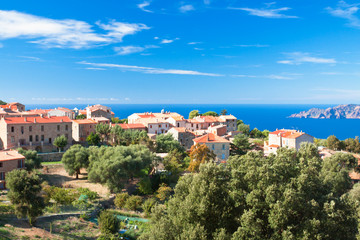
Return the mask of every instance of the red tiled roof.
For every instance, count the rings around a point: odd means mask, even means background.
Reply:
[[[360,173],[358,173],[353,171],[349,173],[349,177],[353,180],[360,180]]]
[[[4,118],[4,119],[7,124],[21,124],[40,123],[59,123],[64,122],[71,123],[71,122],[70,118],[66,116],[65,118],[64,116],[58,117],[55,116],[51,117],[14,117]]]
[[[13,160],[24,159],[25,159],[25,157],[19,153],[17,152],[19,151],[11,150],[6,150],[4,151],[0,151],[0,162]]]
[[[270,134],[279,135],[280,133],[281,137],[285,138],[294,139],[299,137],[305,134],[305,133],[297,131],[298,130],[287,130],[283,129],[281,130],[277,130],[273,132],[269,133]]]
[[[137,115],[141,118],[151,118],[156,116],[153,114],[139,114]]]
[[[79,124],[97,124],[97,122],[91,119],[76,119],[78,120],[73,120],[73,122],[75,122]]]
[[[206,143],[217,142],[230,143],[230,141],[224,138],[218,136],[212,133],[208,133],[210,134],[207,134],[203,136],[193,139],[193,141],[196,143]]]
[[[267,147],[275,148],[279,148],[279,145],[273,144],[272,144]]]

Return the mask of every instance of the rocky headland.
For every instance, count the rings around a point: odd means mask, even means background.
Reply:
[[[288,117],[293,118],[304,118],[325,119],[360,119],[360,105],[354,104],[348,104],[344,105],[341,105],[324,109],[317,108],[313,108],[307,111],[301,111],[303,112],[293,114]]]

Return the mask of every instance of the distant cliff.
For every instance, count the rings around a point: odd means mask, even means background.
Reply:
[[[307,111],[303,111],[299,113],[293,114],[288,117],[293,118],[305,118],[326,119],[360,119],[360,105],[352,104],[347,104],[345,105],[340,105],[335,107],[324,109],[317,108],[313,108]]]

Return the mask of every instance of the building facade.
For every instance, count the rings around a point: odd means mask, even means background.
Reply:
[[[184,127],[178,127],[180,128],[173,127],[167,132],[172,135],[174,139],[175,139],[187,150],[189,150],[193,144],[193,140],[195,137],[194,133],[188,130]]]
[[[97,122],[91,119],[79,119],[77,120],[73,120],[72,123],[72,137],[75,142],[82,143],[86,142],[87,137],[92,133],[95,133],[96,129]]]
[[[25,157],[14,150],[6,150],[4,151],[0,151],[0,189],[6,189],[6,174],[11,171],[17,169],[21,169],[25,168]]]
[[[21,147],[27,149],[35,150],[39,152],[50,152],[56,150],[56,148],[53,144],[54,139],[59,136],[64,135],[68,139],[68,143],[72,144],[72,121],[67,117],[16,117],[6,118],[7,117],[0,119],[0,149],[12,149]]]
[[[211,133],[206,134],[206,135],[196,138],[193,140],[194,144],[205,144],[216,156],[216,160],[219,162],[227,162],[225,161],[229,158],[230,152],[230,141],[224,138],[223,138]]]

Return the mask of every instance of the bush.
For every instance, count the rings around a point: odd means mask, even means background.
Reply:
[[[146,177],[142,179],[138,184],[138,189],[140,193],[147,195],[153,193],[152,185],[151,181],[149,177]]]
[[[127,193],[120,193],[116,195],[114,202],[115,206],[120,209],[124,207],[126,202],[129,197],[129,194]]]
[[[0,205],[0,214],[14,214],[15,212],[14,206],[13,205],[1,204]]]
[[[142,198],[139,196],[131,196],[126,200],[125,204],[125,208],[131,210],[135,211],[141,206],[142,202]]]
[[[102,211],[98,219],[99,227],[102,234],[113,234],[118,232],[119,230],[120,222],[118,218],[112,213],[108,211]]]
[[[102,234],[96,239],[99,240],[114,240],[119,239],[117,235],[115,234]]]
[[[52,199],[58,204],[66,205],[70,205],[73,202],[78,198],[80,194],[73,189],[66,189],[58,187],[52,186],[45,186],[44,185],[43,190],[46,194],[45,199],[45,201]]]
[[[150,198],[148,199],[143,203],[142,208],[145,213],[145,216],[148,217],[150,216],[152,208],[154,207],[157,202],[154,198]]]
[[[87,196],[89,200],[94,200],[98,198],[99,197],[97,192],[92,191],[87,188],[80,188],[76,190],[80,193],[78,194],[85,195]]]

